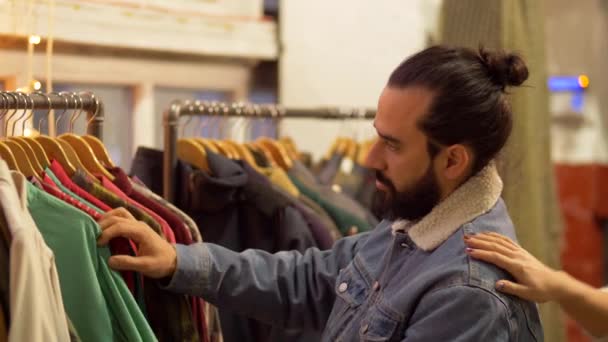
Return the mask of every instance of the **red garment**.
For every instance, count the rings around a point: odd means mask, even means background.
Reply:
[[[68,195],[61,190],[53,181],[49,176],[43,173],[42,183],[41,184],[46,192],[79,209],[84,212],[90,216],[96,221],[97,221],[103,216],[93,209],[76,199]]]
[[[50,168],[53,173],[65,187],[77,195],[105,212],[111,211],[112,208],[77,185],[72,181],[64,170],[60,163],[53,159],[51,162]]]
[[[122,199],[146,212],[150,216],[156,221],[160,224],[164,234],[167,241],[174,244],[176,241],[175,236],[168,223],[157,214],[150,209],[146,207],[138,202],[130,198],[108,179],[102,175],[97,176],[105,188],[113,193]]]
[[[128,176],[121,168],[113,168],[108,170],[115,176],[114,184],[120,188],[127,196],[139,203],[152,210],[164,219],[168,223],[175,235],[176,241],[178,243],[187,245],[192,244],[193,240],[190,232],[187,228],[182,220],[159,203],[151,199],[134,189]]]

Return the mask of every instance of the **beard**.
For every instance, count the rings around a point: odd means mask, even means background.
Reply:
[[[374,199],[373,212],[376,216],[391,220],[403,219],[411,221],[416,221],[427,215],[439,202],[441,198],[441,193],[439,185],[432,168],[431,164],[421,179],[408,189],[399,192],[391,181],[383,175],[381,171],[376,171],[376,179],[387,187],[388,191],[377,190]]]

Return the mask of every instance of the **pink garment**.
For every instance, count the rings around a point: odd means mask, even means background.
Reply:
[[[159,223],[168,242],[175,244],[176,242],[175,236],[171,228],[166,221],[154,212],[148,208],[135,201],[129,197],[123,192],[119,188],[103,175],[96,175],[101,182],[102,186],[113,193],[120,198],[144,211],[149,215],[157,222]]]

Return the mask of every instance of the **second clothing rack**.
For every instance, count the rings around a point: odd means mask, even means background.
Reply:
[[[323,107],[319,108],[290,108],[272,104],[262,105],[238,103],[209,102],[178,100],[173,102],[168,110],[164,112],[163,120],[164,128],[163,182],[163,196],[171,203],[174,199],[174,189],[173,185],[175,174],[175,168],[177,164],[177,153],[176,148],[177,144],[179,119],[185,116],[214,116],[254,118],[273,118],[277,119],[290,118],[308,118],[337,120],[354,119],[373,119],[376,114],[375,110],[360,108]]]

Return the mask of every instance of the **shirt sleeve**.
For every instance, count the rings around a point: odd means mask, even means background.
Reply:
[[[426,295],[420,302],[411,319],[411,323],[407,330],[406,336],[403,340],[404,342],[435,341],[511,341],[509,324],[506,306],[494,295],[482,289],[468,286],[454,286],[433,291]]]
[[[288,328],[322,330],[328,318],[335,299],[334,284],[339,270],[349,264],[359,248],[367,238],[368,234],[364,233],[337,241],[331,250],[321,251],[316,248],[309,248],[303,254],[297,251],[286,251],[272,254],[259,250],[248,250],[238,253],[211,243],[199,243],[188,246],[176,245],[177,255],[177,269],[165,289],[173,291],[201,297],[219,307],[277,326]]]

